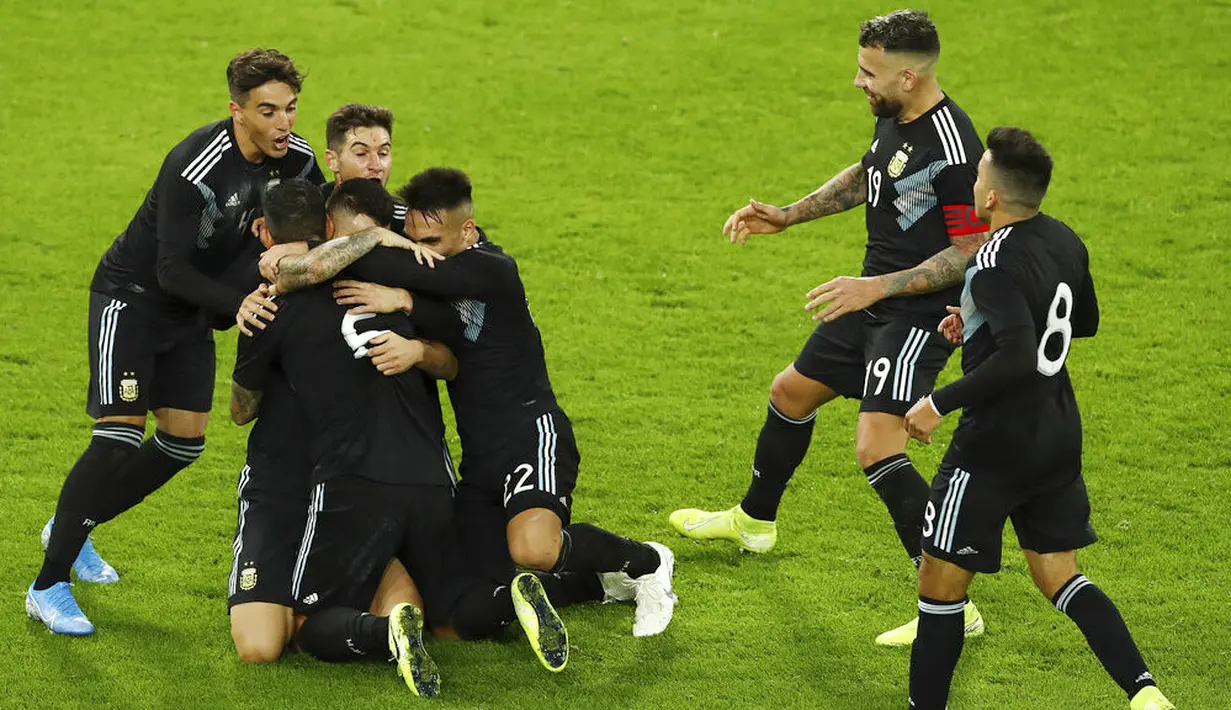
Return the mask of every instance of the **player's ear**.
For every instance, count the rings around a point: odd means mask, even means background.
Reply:
[[[473,218],[469,217],[463,222],[462,229],[462,233],[463,237],[469,237],[477,231],[477,226]]]
[[[242,123],[242,107],[232,99],[229,103],[229,110],[231,115],[236,122]]]
[[[257,219],[254,225],[257,231],[257,235],[259,240],[266,249],[272,247],[275,243],[263,217]]]
[[[336,232],[336,226],[331,216],[327,214],[326,217],[326,227],[325,240],[331,240]]]
[[[998,194],[994,188],[988,190],[985,199],[985,210],[989,213],[998,207],[1000,202]]]
[[[336,175],[339,171],[339,157],[337,153],[330,149],[325,150],[325,156],[326,164],[329,170]]]

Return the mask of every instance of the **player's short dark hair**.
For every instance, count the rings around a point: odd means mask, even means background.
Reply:
[[[229,61],[226,72],[230,98],[237,103],[242,103],[250,91],[266,83],[273,81],[284,83],[291,87],[297,95],[300,91],[306,75],[299,71],[291,58],[275,49],[253,48],[242,52]]]
[[[323,239],[326,231],[326,216],[324,199],[319,187],[302,178],[295,178],[282,181],[264,191],[262,202],[266,225],[275,243],[318,240]]]
[[[866,20],[860,27],[859,42],[861,47],[876,47],[888,52],[899,52],[920,54],[935,58],[940,55],[940,43],[936,27],[929,17],[926,11],[905,9]]]
[[[326,129],[327,148],[334,150],[340,149],[344,143],[348,133],[354,129],[374,126],[384,128],[391,136],[393,131],[393,114],[391,110],[380,106],[350,103],[342,106],[327,118]]]
[[[994,128],[987,134],[986,145],[990,155],[990,163],[1012,195],[1006,195],[1007,199],[1033,209],[1038,209],[1048,189],[1053,167],[1053,161],[1049,153],[1030,132],[1022,128],[1001,126]]]
[[[326,211],[331,215],[340,210],[359,215],[366,215],[372,218],[378,225],[388,227],[393,221],[395,206],[394,199],[378,181],[370,178],[352,178],[341,183],[334,189],[326,205]]]
[[[419,173],[397,192],[409,210],[423,213],[427,215],[438,216],[440,212],[472,205],[472,185],[467,175],[460,170],[452,168],[433,167]]]

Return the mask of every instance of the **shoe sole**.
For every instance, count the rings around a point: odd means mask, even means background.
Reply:
[[[398,672],[412,692],[421,697],[433,697],[439,694],[440,677],[437,665],[424,648],[422,638],[423,618],[419,608],[409,604],[404,604],[394,610],[390,618],[390,631],[393,637],[391,650],[396,658]]]
[[[550,672],[557,673],[564,669],[568,660],[568,640],[566,628],[547,596],[539,580],[533,574],[523,573],[514,579],[511,591],[515,612],[540,663]]]

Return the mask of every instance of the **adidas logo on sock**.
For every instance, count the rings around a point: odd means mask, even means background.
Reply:
[[[973,547],[967,546],[957,551],[956,555],[969,555],[978,554],[978,550],[974,549]]]
[[[1148,671],[1146,671],[1136,678],[1135,680],[1136,684],[1146,680],[1154,681],[1152,674]]]

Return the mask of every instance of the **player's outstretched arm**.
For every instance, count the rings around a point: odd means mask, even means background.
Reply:
[[[866,187],[861,164],[856,163],[841,172],[812,193],[792,204],[782,208],[752,200],[745,206],[733,213],[724,224],[722,233],[733,242],[745,243],[749,234],[771,234],[780,232],[792,225],[848,210],[866,200]]]
[[[248,390],[233,380],[230,404],[231,419],[234,423],[242,426],[252,421],[257,417],[263,392]]]
[[[810,300],[805,306],[805,310],[814,311],[813,319],[831,321],[845,314],[865,309],[883,299],[895,296],[919,295],[945,289],[962,283],[966,267],[971,258],[988,237],[987,231],[951,237],[951,245],[913,268],[873,277],[838,277],[822,284],[808,292],[807,296]]]
[[[350,236],[333,239],[304,254],[284,257],[277,264],[277,287],[279,293],[285,293],[321,283],[336,276],[339,272],[379,246],[407,249],[413,252],[418,262],[432,268],[437,261],[444,260],[441,255],[406,238],[380,227],[373,227]]]

